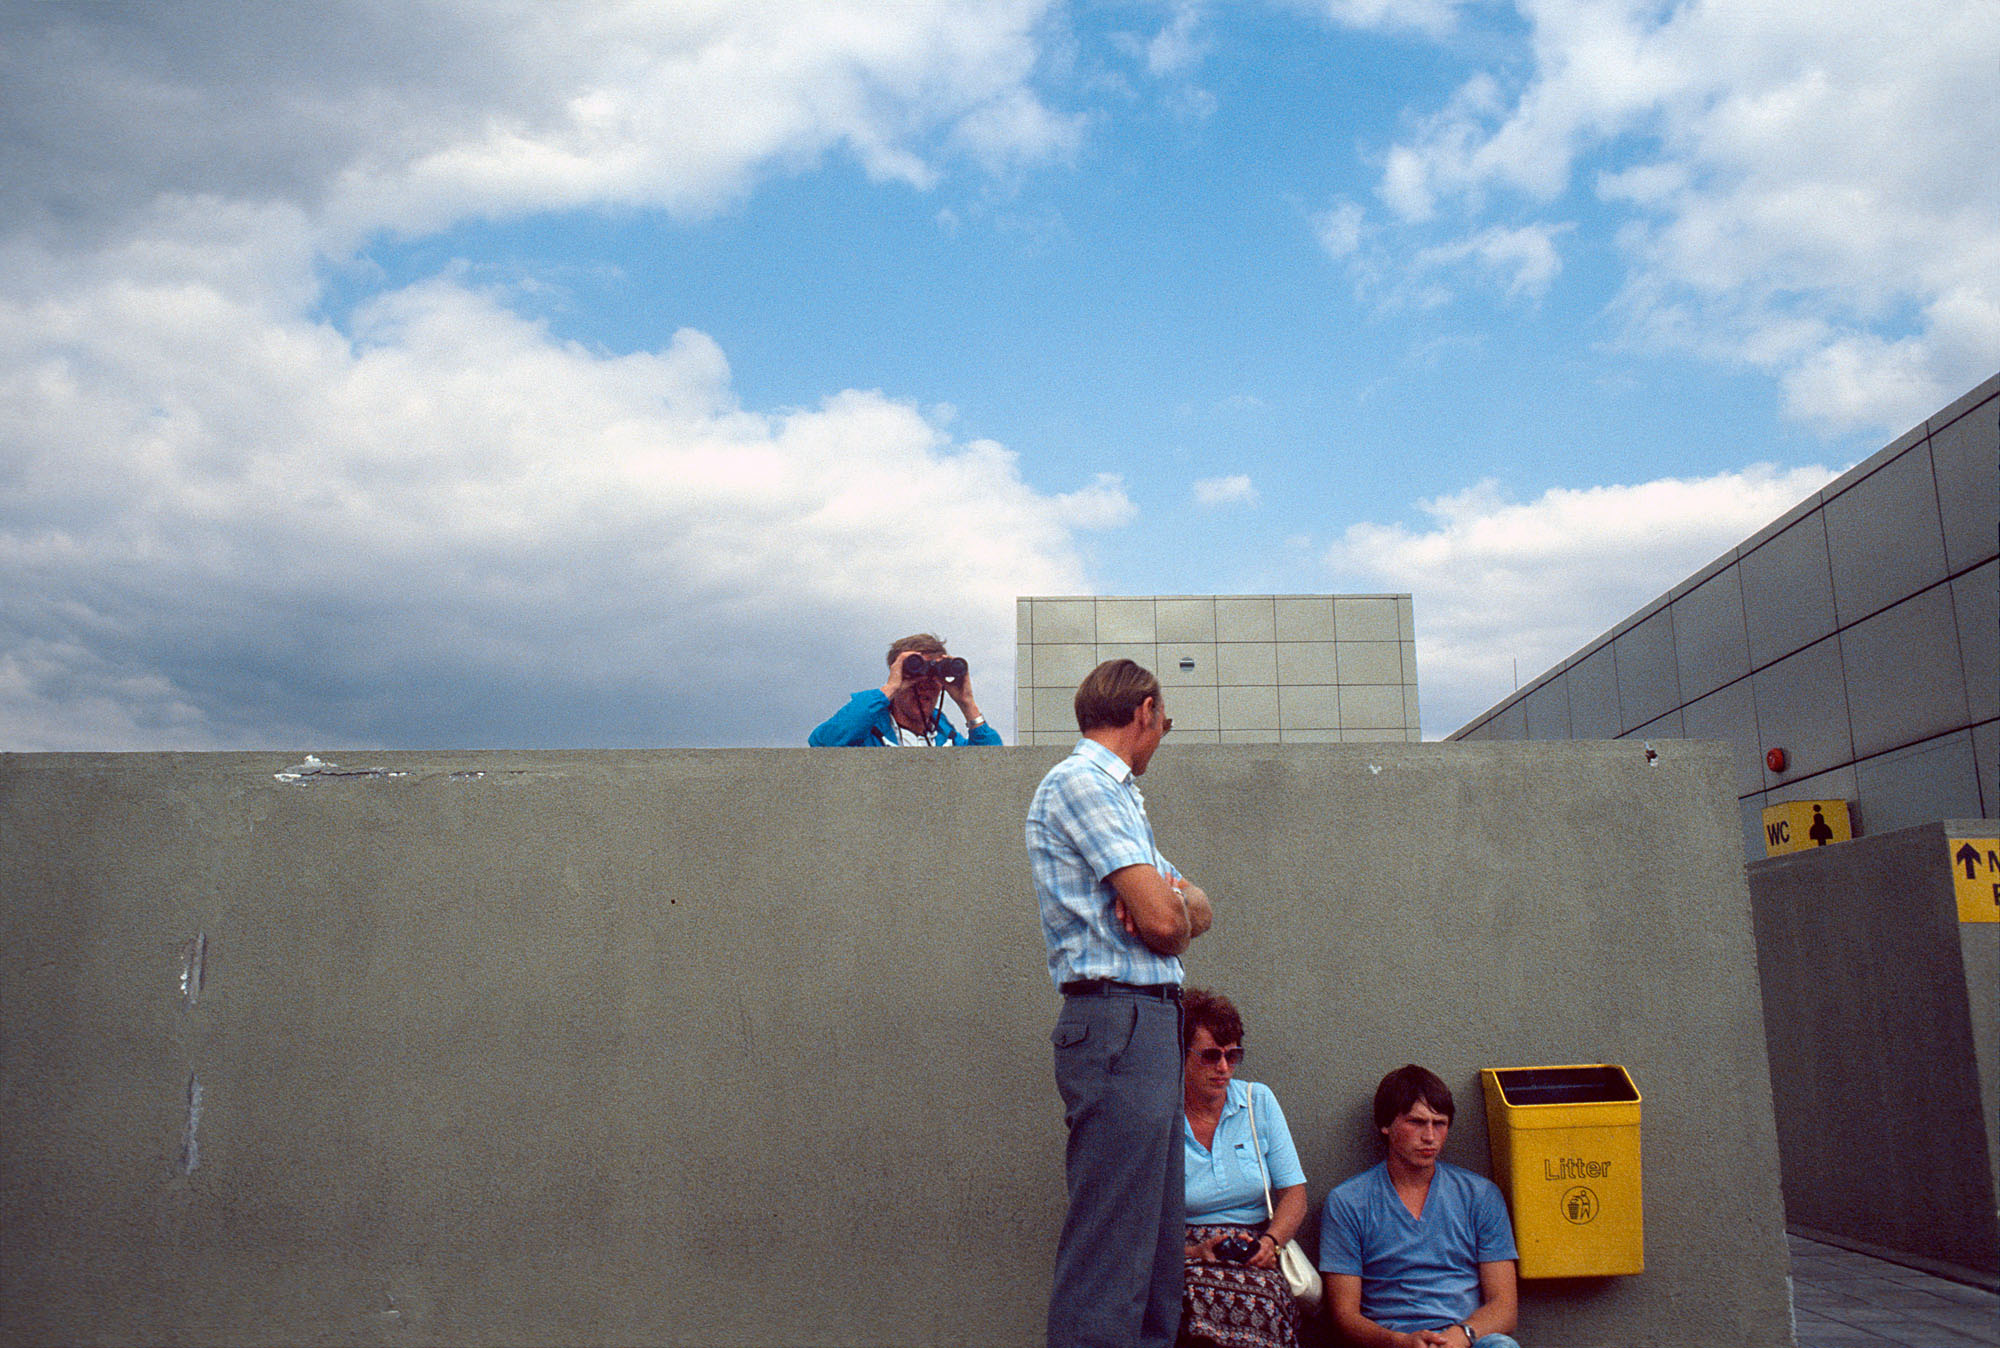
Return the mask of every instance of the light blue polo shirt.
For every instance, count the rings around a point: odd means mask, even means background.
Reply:
[[[1183,1115],[1186,1217],[1189,1224],[1262,1224],[1266,1219],[1263,1177],[1253,1145],[1249,1106],[1250,1092],[1256,1092],[1256,1139],[1261,1144],[1275,1202],[1276,1191],[1307,1182],[1285,1119],[1272,1091],[1264,1084],[1232,1080],[1211,1146],[1203,1147]]]

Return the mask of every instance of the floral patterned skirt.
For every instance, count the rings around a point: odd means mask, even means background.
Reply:
[[[1182,1344],[1214,1345],[1218,1348],[1298,1348],[1298,1307],[1280,1268],[1259,1269],[1242,1264],[1191,1260],[1187,1261],[1181,1337]],[[1206,1224],[1187,1226],[1186,1240],[1191,1245],[1234,1230],[1255,1236],[1261,1228]]]

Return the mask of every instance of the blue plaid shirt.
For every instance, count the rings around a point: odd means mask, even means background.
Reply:
[[[1026,841],[1039,902],[1052,981],[1058,986],[1073,980],[1106,978],[1139,985],[1180,984],[1184,976],[1179,958],[1156,954],[1123,928],[1114,911],[1115,893],[1104,877],[1131,864],[1151,864],[1165,877],[1176,880],[1180,874],[1159,852],[1130,766],[1103,745],[1087,738],[1045,776],[1034,796],[1026,821]]]

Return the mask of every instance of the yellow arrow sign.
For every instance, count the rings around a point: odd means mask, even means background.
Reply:
[[[1960,922],[2000,922],[2000,838],[1975,838],[1965,839],[1946,837],[1953,877]]]

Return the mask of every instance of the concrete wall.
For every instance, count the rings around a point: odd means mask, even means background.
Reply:
[[[1024,1345],[1037,1342],[1060,1195],[1061,1131],[1046,1038],[1058,1001],[1048,985],[1020,832],[1025,801],[1060,749],[946,752],[788,751],[331,756],[384,775],[273,780],[291,759],[261,755],[1,756],[0,1341],[361,1344]],[[1366,1101],[1379,1074],[1412,1058],[1443,1071],[1463,1102],[1449,1156],[1487,1170],[1478,1068],[1606,1060],[1626,1064],[1643,1092],[1647,1273],[1528,1287],[1522,1338],[1531,1345],[1782,1345],[1790,1340],[1776,1144],[1727,746],[1673,742],[1650,763],[1635,744],[1191,747],[1164,750],[1146,784],[1164,846],[1216,896],[1220,915],[1190,973],[1237,996],[1249,1020],[1250,1074],[1273,1084],[1292,1119],[1316,1206],[1331,1183],[1374,1160]]]
[[[2000,1139],[2000,924],[1959,922],[1945,838],[1993,837],[2000,823],[1950,820],[1756,862],[1747,867],[1754,909],[1788,1216],[1794,1228],[1991,1286],[2000,1285],[2000,1223],[1995,1211]]]
[[[1472,722],[1452,739],[1723,738],[1733,743],[1746,860],[1763,857],[1762,808],[1794,799],[1854,801],[1859,833],[1882,833],[1927,820],[2000,814],[2000,430],[2000,374],[1994,375]],[[1784,771],[1767,767],[1766,750],[1786,750]]]
[[[1070,745],[1076,736],[1073,696],[1083,676],[1105,659],[1128,657],[1158,673],[1179,744],[1416,742],[1421,739],[1413,609],[1411,595],[1268,595],[1018,597],[1015,721],[1018,744]]]

